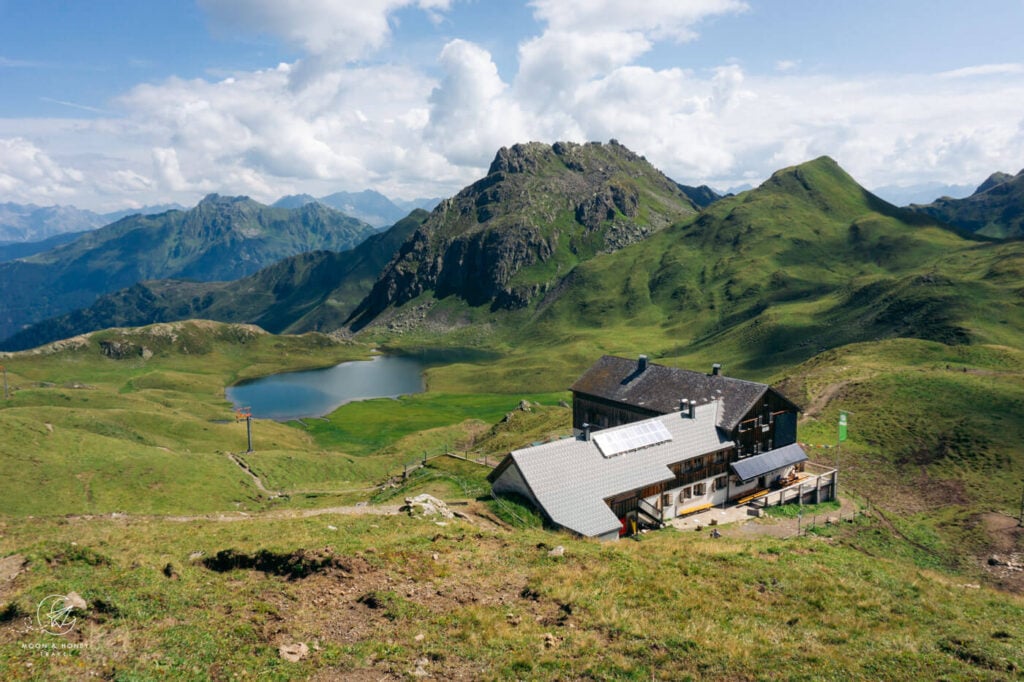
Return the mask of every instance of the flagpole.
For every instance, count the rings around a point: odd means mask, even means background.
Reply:
[[[840,410],[839,414],[836,453],[836,462],[835,464],[836,472],[834,476],[834,498],[838,501],[838,477],[840,465],[841,443],[846,440],[847,434],[848,412]]]

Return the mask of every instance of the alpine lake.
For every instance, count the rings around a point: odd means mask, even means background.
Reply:
[[[482,360],[490,354],[473,351],[445,351],[406,355],[378,355],[368,360],[349,361],[327,368],[279,373],[238,383],[225,389],[226,398],[238,409],[245,407],[250,410],[253,417],[281,421],[325,416],[348,402],[385,397],[396,397],[424,392],[426,388],[424,372],[428,367],[457,362]]]

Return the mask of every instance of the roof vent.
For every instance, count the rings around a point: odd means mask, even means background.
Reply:
[[[721,371],[721,364],[719,363],[714,363],[712,366],[712,376],[716,376],[720,375]]]
[[[640,354],[638,361],[638,371],[642,372],[645,371],[648,365],[648,356],[644,354]]]

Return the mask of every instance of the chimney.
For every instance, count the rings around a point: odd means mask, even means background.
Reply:
[[[680,412],[682,417],[684,418],[695,419],[695,414],[696,400],[692,401],[684,398],[680,400]]]
[[[591,437],[591,425],[586,422],[582,424],[582,437],[584,441],[590,441]]]
[[[721,364],[719,363],[714,363],[712,366],[712,376],[716,376],[720,375],[721,369]]]
[[[638,361],[638,371],[641,372],[645,371],[648,365],[648,357],[644,354],[640,354]]]

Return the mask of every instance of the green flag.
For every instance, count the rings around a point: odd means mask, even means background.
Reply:
[[[839,436],[838,438],[839,442],[847,441],[847,413],[842,411],[839,413],[838,432]]]

